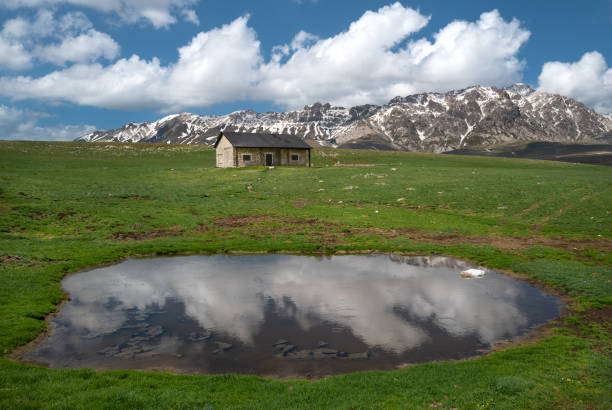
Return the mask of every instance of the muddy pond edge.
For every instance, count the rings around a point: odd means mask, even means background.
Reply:
[[[221,252],[195,252],[191,251],[183,252],[136,254],[120,258],[113,261],[92,265],[65,273],[59,280],[58,284],[69,276],[119,264],[132,259],[167,258],[184,256],[243,255],[288,255],[322,257],[329,256],[366,255],[393,255],[409,257],[447,257],[461,260],[477,267],[485,267],[490,270],[527,284],[561,300],[558,301],[560,315],[545,323],[534,327],[526,333],[509,340],[504,340],[492,343],[490,348],[480,354],[456,360],[452,359],[430,361],[423,363],[398,363],[397,370],[430,363],[453,362],[463,362],[478,359],[500,351],[532,344],[554,335],[554,329],[559,328],[559,322],[574,313],[570,306],[573,300],[569,294],[558,287],[549,284],[523,274],[504,269],[491,268],[485,263],[478,263],[465,257],[459,257],[449,254],[424,254],[420,252],[390,252],[371,250],[343,250],[332,252],[305,252],[274,250],[276,251],[247,251],[232,250]],[[37,349],[49,336],[53,329],[53,321],[58,315],[62,307],[70,301],[70,294],[62,288],[61,290],[65,297],[44,319],[45,325],[43,330],[32,340],[15,348],[2,356],[15,362],[46,368],[50,368],[46,363],[23,357],[29,353]],[[167,369],[163,370],[149,369],[142,370],[136,369],[125,369],[138,372],[168,373],[176,375],[183,374]],[[288,380],[303,380],[306,378],[296,377],[284,378],[265,376],[252,376],[265,379]],[[319,378],[307,379],[313,381],[343,375],[332,375]],[[104,373],[110,370],[101,371],[87,368],[97,373]],[[378,371],[390,372],[394,370],[373,370]],[[209,375],[205,373],[196,373],[196,375]]]

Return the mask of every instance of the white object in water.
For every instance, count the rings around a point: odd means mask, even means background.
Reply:
[[[466,278],[480,278],[484,276],[485,275],[485,271],[477,269],[468,269],[466,270],[461,272],[461,277]]]

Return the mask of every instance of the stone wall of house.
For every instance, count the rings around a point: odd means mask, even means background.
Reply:
[[[308,166],[308,150],[304,149],[290,149],[268,148],[237,148],[237,167],[254,166],[266,166],[266,154],[272,154],[272,166]]]
[[[235,157],[236,151],[233,146],[224,135],[219,142],[216,148],[216,167],[235,167]]]
[[[235,167],[262,166],[266,166],[266,154],[272,155],[272,166],[308,166],[309,160],[309,153],[307,149],[292,149],[270,148],[235,148],[224,135],[216,146],[216,167]]]
[[[308,166],[309,156],[309,150],[305,149],[285,149],[281,151],[282,165],[295,166]],[[297,159],[294,158],[297,157]]]

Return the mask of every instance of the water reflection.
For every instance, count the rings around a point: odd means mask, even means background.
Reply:
[[[61,366],[78,366],[77,353],[88,349],[80,347],[87,340],[100,340],[140,325],[145,331],[136,334],[136,343],[123,338],[108,350],[97,350],[96,354],[132,357],[138,341],[153,340],[155,355],[174,354],[182,357],[194,339],[230,341],[242,350],[261,351],[262,332],[281,339],[289,326],[296,326],[295,332],[326,334],[323,328],[343,334],[348,346],[362,345],[380,353],[372,358],[385,355],[412,361],[420,361],[418,357],[409,357],[412,350],[423,351],[427,345],[440,353],[440,358],[453,358],[452,344],[469,342],[472,353],[494,341],[518,335],[534,324],[548,321],[558,313],[555,301],[538,290],[490,271],[483,279],[461,279],[458,272],[471,266],[461,261],[442,257],[407,258],[388,255],[316,257],[281,255],[253,255],[231,256],[218,255],[129,260],[121,264],[68,277],[62,284],[72,298],[58,316],[53,334],[35,357]],[[180,332],[170,330],[186,320],[194,321],[188,340],[177,336]],[[157,329],[162,329],[158,335],[149,335],[154,316],[165,317]],[[214,371],[209,360],[195,371]],[[272,314],[276,325],[270,325]],[[195,354],[204,355],[201,348]]]

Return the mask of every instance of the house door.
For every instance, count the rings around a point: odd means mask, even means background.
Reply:
[[[273,164],[273,155],[270,153],[266,153],[265,156],[265,162],[266,166],[272,166]]]

